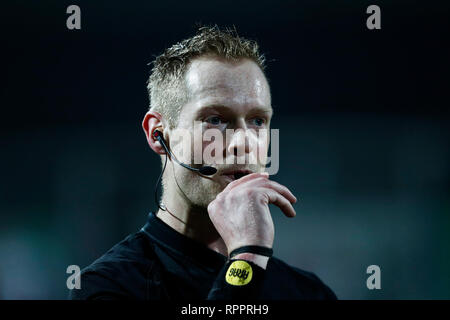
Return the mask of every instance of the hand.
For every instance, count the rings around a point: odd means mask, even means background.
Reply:
[[[237,248],[248,245],[257,245],[272,248],[274,239],[274,228],[273,221],[268,206],[269,202],[277,205],[287,217],[293,217],[297,214],[292,206],[297,200],[293,194],[284,186],[276,182],[269,180],[267,173],[253,173],[231,182],[227,186],[208,206],[209,217],[224,241],[228,249],[228,253]]]

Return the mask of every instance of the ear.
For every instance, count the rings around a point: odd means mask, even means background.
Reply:
[[[160,142],[153,136],[154,131],[157,130],[164,134],[163,124],[162,119],[162,115],[157,112],[152,111],[148,111],[144,117],[142,124],[143,129],[146,135],[148,143],[152,150],[158,154],[164,154],[166,153]]]

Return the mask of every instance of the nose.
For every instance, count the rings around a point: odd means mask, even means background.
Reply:
[[[252,152],[253,148],[254,140],[252,135],[249,129],[245,128],[239,128],[234,130],[231,134],[231,138],[229,139],[229,143],[227,147],[228,154],[232,154],[236,157],[243,156]]]

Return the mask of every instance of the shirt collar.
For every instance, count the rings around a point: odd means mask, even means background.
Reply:
[[[205,245],[186,236],[176,231],[156,216],[155,212],[150,212],[146,223],[141,230],[149,237],[160,245],[168,249],[173,251],[186,259],[200,263],[204,266],[212,271],[222,268],[228,258],[209,248]]]

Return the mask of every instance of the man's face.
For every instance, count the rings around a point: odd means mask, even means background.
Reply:
[[[262,172],[268,151],[270,122],[272,114],[270,90],[266,78],[257,64],[250,60],[244,59],[234,62],[215,57],[205,57],[195,58],[190,64],[186,73],[186,83],[189,97],[189,101],[181,110],[177,129],[181,129],[190,133],[190,140],[178,141],[171,142],[171,147],[178,159],[195,167],[206,165],[215,167],[219,170],[214,176],[206,177],[176,165],[174,167],[174,177],[168,177],[176,188],[195,205],[206,208],[211,201],[233,180],[241,176],[232,174],[238,170],[244,170],[254,172]],[[208,161],[203,157],[200,165],[194,158],[194,146],[202,146],[202,150],[213,149],[211,144],[219,141],[205,141],[203,134],[194,134],[195,125],[202,133],[209,129],[215,129],[215,133],[222,132],[222,142],[221,147],[213,152],[214,159],[221,157],[223,163],[213,160]],[[265,137],[259,134],[263,128],[268,132]],[[245,163],[238,162],[238,155],[241,160],[245,159]],[[190,147],[191,152],[183,152]]]

